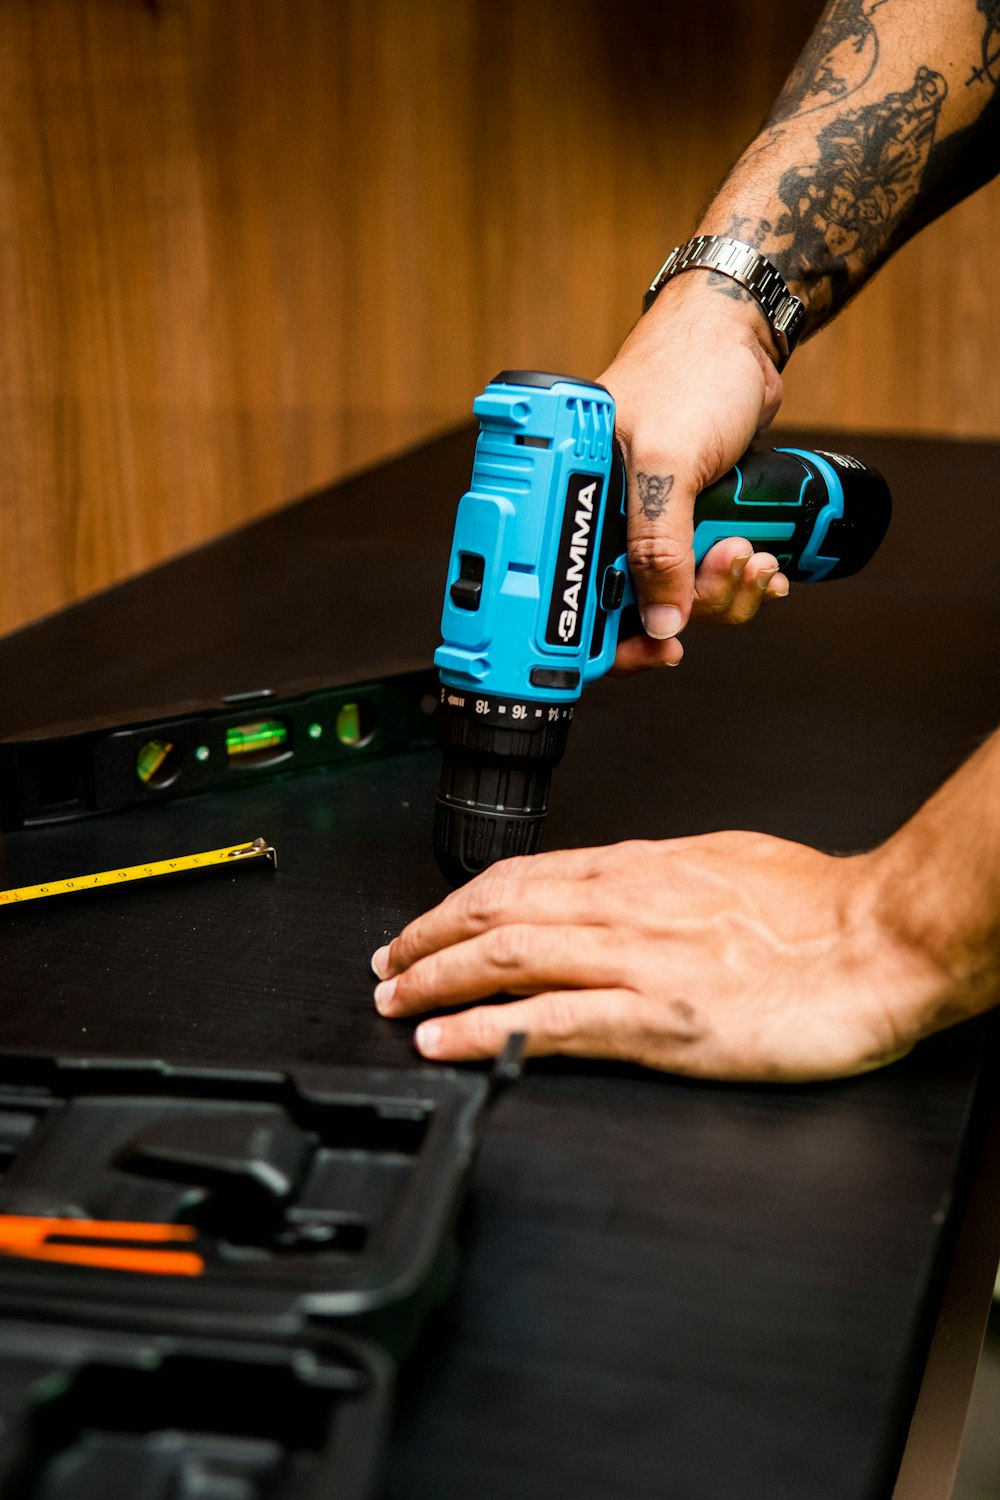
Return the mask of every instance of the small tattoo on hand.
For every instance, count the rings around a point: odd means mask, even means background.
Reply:
[[[639,473],[637,479],[641,507],[644,515],[649,520],[655,520],[662,514],[673,485],[674,475],[654,475]]]

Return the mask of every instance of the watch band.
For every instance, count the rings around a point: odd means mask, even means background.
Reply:
[[[644,298],[644,311],[648,310],[662,288],[673,276],[693,268],[709,269],[730,277],[749,292],[759,304],[770,326],[781,355],[781,366],[786,362],[800,335],[805,318],[805,306],[789,289],[784,279],[771,261],[751,245],[728,237],[712,235],[700,235],[672,250],[651,284]]]

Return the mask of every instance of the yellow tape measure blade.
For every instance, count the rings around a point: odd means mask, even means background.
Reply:
[[[0,891],[0,905],[13,905],[45,897],[69,894],[136,881],[225,866],[237,862],[243,864],[259,861],[277,869],[276,851],[265,839],[257,839],[215,850],[139,865],[109,870]]]

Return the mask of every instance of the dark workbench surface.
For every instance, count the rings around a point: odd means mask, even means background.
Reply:
[[[384,1491],[391,1500],[552,1500],[828,1500],[889,1494],[949,1253],[985,1031],[975,1025],[934,1040],[895,1067],[857,1081],[793,1089],[705,1086],[615,1066],[537,1063],[493,1115],[471,1189],[459,1293],[404,1380]],[[849,852],[887,835],[996,722],[1000,452],[995,446],[863,439],[841,445],[883,468],[895,492],[896,520],[881,554],[861,578],[794,593],[746,631],[691,630],[683,669],[596,687],[586,696],[553,791],[547,846],[751,827]],[[266,837],[280,850],[279,873],[111,893],[6,911],[0,949],[0,1047],[241,1063],[315,1061],[412,1064],[409,1027],[379,1019],[371,1006],[370,951],[444,891],[429,850],[436,753],[427,751],[4,838],[0,887]],[[431,658],[454,504],[469,474],[472,436],[467,431],[431,444],[0,643],[0,733],[336,673],[363,676]]]

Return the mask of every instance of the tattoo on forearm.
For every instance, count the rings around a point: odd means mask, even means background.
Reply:
[[[733,300],[745,302],[751,300],[751,294],[740,284],[731,277],[719,272],[709,271],[707,277],[708,284],[721,294],[727,296]],[[727,233],[735,238],[741,237],[731,228]]]
[[[900,35],[910,38],[904,0],[831,0],[758,138],[740,160],[743,171],[760,153],[773,153],[762,177],[770,201],[767,218],[733,218],[724,233],[753,244],[776,265],[807,305],[806,331],[817,329],[852,296],[887,257],[924,224],[1000,170],[1000,0],[963,0],[955,6],[954,48],[951,32],[929,44],[929,60],[913,70],[911,83],[900,86]],[[884,6],[891,6],[892,28],[875,15]],[[718,293],[734,297],[734,288],[712,278]],[[955,93],[941,119],[948,92],[947,72]],[[759,201],[759,191],[751,171],[746,178]],[[880,29],[886,56],[880,60]],[[816,123],[797,123],[810,114]],[[892,78],[891,93],[882,77]]]
[[[889,0],[832,0],[821,18],[776,102],[768,121],[772,132],[781,123],[844,100],[864,86],[873,75],[879,59],[879,37],[870,17]]]
[[[649,520],[655,520],[662,514],[674,482],[674,475],[652,475],[639,472],[637,479],[641,507],[644,515]]]
[[[808,289],[808,326],[816,327],[841,306],[906,235],[906,221],[915,209],[924,181],[947,88],[943,75],[924,65],[916,70],[911,86],[867,105],[839,113],[816,133],[814,161],[787,169],[778,181],[777,196],[785,209],[773,220],[761,219],[737,236],[754,244],[775,263],[787,280]]]
[[[977,0],[977,8],[985,18],[985,26],[981,43],[981,63],[974,66],[966,83],[966,88],[987,83],[994,89],[1000,84],[1000,0]]]
[[[829,283],[829,300],[836,304],[846,299],[855,280],[860,280],[886,256],[895,230],[917,199],[947,87],[942,75],[927,67],[919,67],[910,88],[838,117],[818,133],[818,160],[809,166],[792,168],[781,177],[777,193],[788,210],[774,224],[775,237],[788,242],[779,258],[795,267],[800,278],[813,272]]]

